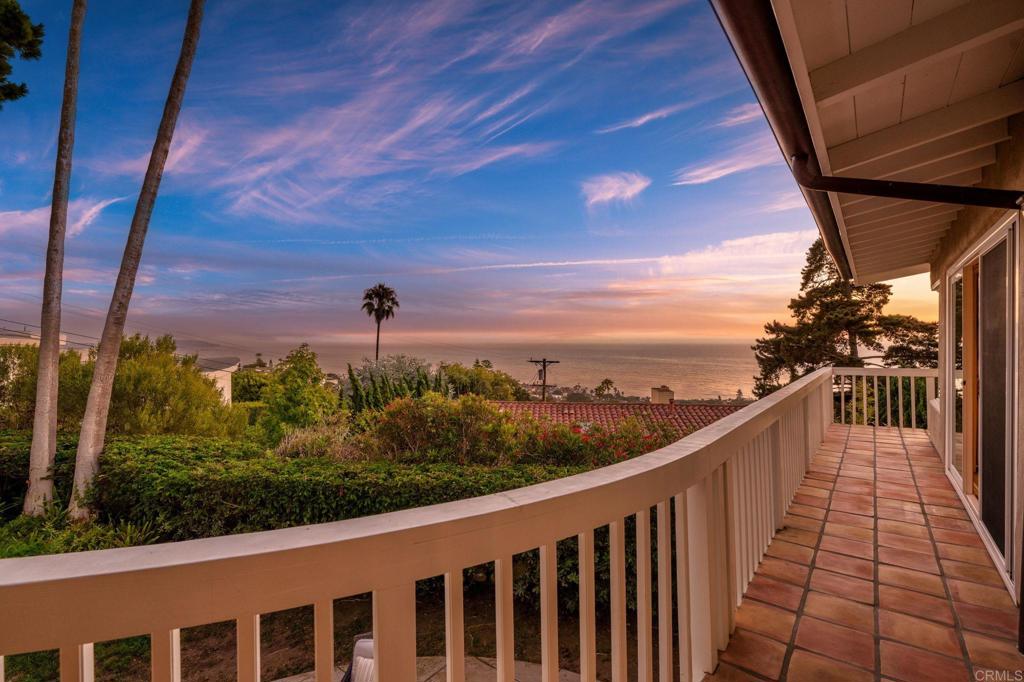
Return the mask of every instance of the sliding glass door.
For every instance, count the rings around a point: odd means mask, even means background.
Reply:
[[[1008,328],[1010,291],[1009,276],[1010,270],[1008,241],[1005,237],[980,257],[979,318],[979,402],[978,443],[980,466],[980,496],[981,518],[1001,553],[1005,553],[1008,539],[1006,530],[1009,526],[1008,500],[1012,499],[1008,488],[1012,478],[1010,471],[1009,452],[1008,408],[1013,397],[1008,388],[1011,383],[1007,375],[1011,364]]]
[[[1013,366],[1016,331],[1014,325],[1014,269],[1016,226],[1011,223],[988,237],[953,271],[947,281],[949,325],[948,367],[951,390],[947,399],[949,413],[947,446],[949,467],[996,550],[1010,564],[1014,469],[1013,428],[1015,393]]]

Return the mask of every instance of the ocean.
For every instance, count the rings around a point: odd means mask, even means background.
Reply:
[[[528,362],[529,358],[539,359],[544,357],[560,361],[548,369],[548,383],[567,387],[578,384],[593,388],[605,378],[611,378],[618,389],[627,395],[650,396],[651,386],[668,385],[679,399],[733,398],[739,389],[749,398],[757,367],[749,341],[653,343],[578,343],[556,342],[475,344],[471,347],[445,343],[391,343],[383,336],[381,355],[401,353],[422,358],[433,364],[444,361],[468,364],[477,359],[491,361],[495,367],[525,382],[534,382],[537,377],[536,367]],[[347,345],[315,346],[322,366],[328,371],[342,372],[348,363],[358,364],[363,357],[372,357],[373,346]]]

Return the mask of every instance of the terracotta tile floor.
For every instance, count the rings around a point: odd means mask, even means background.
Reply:
[[[981,670],[1024,671],[1024,657],[1016,651],[1017,611],[942,469],[942,465],[924,431],[833,425],[816,455],[788,513],[746,593],[736,617],[736,629],[711,680],[888,680],[937,682],[982,679],[1018,679],[1012,671],[1008,677],[985,677]]]

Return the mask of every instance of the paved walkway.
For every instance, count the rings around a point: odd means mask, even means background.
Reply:
[[[983,679],[1023,679],[1011,671],[1007,676],[984,676],[983,670],[1014,671],[1024,669],[1024,657],[1016,652],[1017,612],[923,431],[832,425],[785,517],[785,529],[777,534],[746,593],[736,619],[736,629],[712,680],[890,680],[938,682]]]

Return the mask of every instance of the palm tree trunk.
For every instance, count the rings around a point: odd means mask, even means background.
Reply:
[[[104,444],[105,432],[118,357],[128,309],[150,220],[197,47],[205,0],[191,0],[182,46],[131,225],[117,279],[101,337],[78,445],[73,490],[69,506],[69,514],[73,519],[84,520],[89,514],[84,497],[98,470],[98,458]]]
[[[380,334],[381,322],[379,319],[377,322],[376,335],[375,358],[375,363],[379,363]]]
[[[43,290],[36,395],[30,456],[28,489],[23,508],[25,515],[38,516],[43,514],[47,505],[53,498],[52,468],[55,461],[58,402],[62,282],[67,215],[75,129],[81,38],[87,0],[74,0],[69,31],[63,97],[60,119]]]

